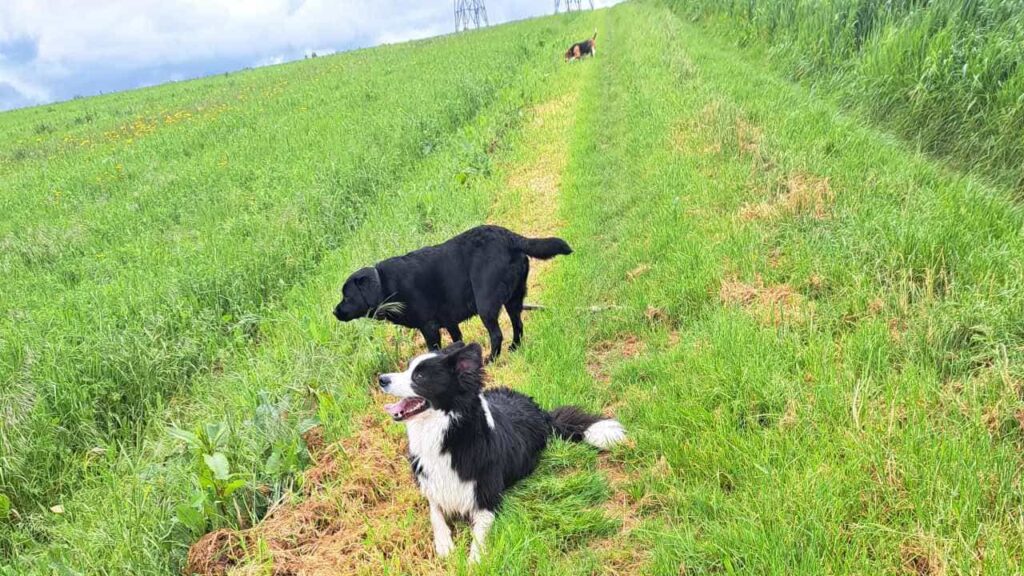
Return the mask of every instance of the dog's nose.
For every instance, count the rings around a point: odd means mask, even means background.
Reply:
[[[386,375],[382,375],[380,376],[379,377],[379,384],[382,388],[386,388],[389,384],[390,382],[390,378]]]

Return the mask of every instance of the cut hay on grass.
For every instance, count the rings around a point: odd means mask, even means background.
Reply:
[[[739,211],[739,218],[744,221],[771,220],[779,218],[805,215],[821,221],[828,218],[834,195],[827,178],[820,178],[801,173],[794,173],[789,176],[784,184],[785,191],[772,200],[755,204],[744,204]]]
[[[805,297],[787,284],[766,285],[762,277],[758,274],[752,283],[743,282],[734,277],[723,279],[719,291],[719,299],[724,305],[741,307],[764,324],[778,325],[787,322],[799,322],[805,320],[812,311],[812,307]]]
[[[328,449],[305,475],[304,498],[281,505],[256,527],[238,532],[222,530],[204,536],[190,549],[188,569],[193,573],[212,576],[264,565],[270,574],[304,576],[378,573],[383,565],[404,574],[432,574],[443,570],[443,564],[433,557],[432,539],[426,503],[420,495],[409,472],[405,440],[388,432],[385,417],[374,414],[363,418],[358,432]]]

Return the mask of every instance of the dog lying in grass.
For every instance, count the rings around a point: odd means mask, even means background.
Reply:
[[[589,39],[573,44],[565,53],[565,61],[568,62],[575,60],[580,60],[586,56],[596,56],[596,41],[597,31],[595,30],[593,37]]]
[[[559,238],[530,239],[498,226],[485,225],[473,228],[439,245],[423,248],[356,271],[344,283],[341,300],[334,309],[335,318],[344,322],[367,316],[386,319],[395,324],[418,329],[422,334],[429,350],[440,349],[440,329],[445,328],[453,341],[461,341],[460,323],[478,313],[489,335],[491,360],[501,353],[503,337],[498,321],[502,306],[508,312],[513,331],[511,351],[520,345],[523,332],[521,315],[526,294],[530,257],[546,259],[573,252],[568,244]]]
[[[424,354],[412,360],[405,372],[380,375],[379,382],[383,391],[401,399],[384,407],[394,420],[406,423],[412,471],[422,494],[428,499],[436,554],[446,557],[454,547],[448,520],[455,517],[469,518],[472,528],[471,562],[477,562],[505,491],[534,471],[549,438],[554,435],[567,440],[587,443],[599,449],[607,449],[625,440],[625,430],[618,421],[590,414],[574,406],[565,406],[548,412],[542,409],[529,397],[506,388],[483,391],[482,352],[480,345],[457,342],[441,351]]]

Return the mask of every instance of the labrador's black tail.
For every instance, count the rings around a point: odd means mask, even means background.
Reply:
[[[519,236],[517,247],[530,257],[536,258],[544,260],[550,259],[558,255],[567,255],[572,253],[571,247],[562,239],[555,237],[531,239]]]

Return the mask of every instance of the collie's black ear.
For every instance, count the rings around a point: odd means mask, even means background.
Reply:
[[[480,371],[483,365],[482,350],[481,346],[477,343],[472,343],[468,345],[463,345],[451,353],[447,355],[448,362],[453,366],[456,373],[461,375]]]
[[[459,340],[459,341],[454,342],[449,345],[441,350],[441,354],[445,355],[449,355],[466,346],[463,341]]]

